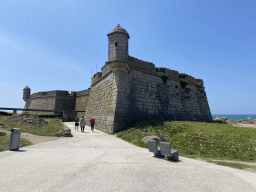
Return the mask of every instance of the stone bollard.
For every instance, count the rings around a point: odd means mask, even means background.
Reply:
[[[71,133],[71,129],[67,128],[66,130],[65,128],[65,136],[67,137],[71,137],[72,136]]]

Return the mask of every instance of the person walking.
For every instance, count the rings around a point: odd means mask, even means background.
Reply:
[[[76,117],[75,122],[75,130],[76,132],[76,128],[78,132],[79,120],[79,119],[80,118]]]
[[[84,118],[83,119],[83,115],[80,121],[81,131],[82,132],[84,132],[84,128],[86,124],[86,122]]]
[[[90,125],[91,123],[91,131],[94,132],[94,130],[95,120],[92,116],[89,122]]]

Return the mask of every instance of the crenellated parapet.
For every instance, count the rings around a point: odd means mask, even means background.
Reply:
[[[203,87],[204,87],[204,84],[202,79],[195,79],[195,82],[199,84]]]
[[[110,72],[111,70],[110,66],[109,65],[105,65],[101,68],[102,72],[102,76],[104,76]]]
[[[102,72],[99,72],[95,73],[91,79],[91,84],[93,84],[97,81],[102,77]]]
[[[101,68],[102,72],[99,72],[95,73],[91,80],[92,80],[92,84],[94,84],[101,79],[111,71],[115,73],[116,74],[123,74],[130,70],[138,70],[143,71],[150,74],[156,75],[160,77],[162,72],[168,76],[168,79],[178,81],[180,82],[181,79],[183,79],[188,83],[186,84],[199,87],[198,85],[199,83],[200,87],[204,87],[202,79],[196,79],[193,77],[189,75],[183,73],[179,73],[178,71],[167,69],[169,68],[156,67],[153,63],[140,60],[136,58],[129,56],[128,55],[129,61],[115,60],[113,60],[105,62],[105,66]]]
[[[188,85],[192,85],[195,86],[195,82],[196,82],[194,77],[193,77],[189,75],[188,74],[185,78],[186,82],[187,80]]]
[[[174,79],[178,80],[179,78],[179,72],[174,70],[167,69],[167,73],[165,74],[167,74],[169,79]]]
[[[54,91],[42,92],[38,92],[31,95],[30,94],[30,98],[45,97],[51,97],[62,96],[66,96],[70,95],[68,91],[64,91],[56,90]]]
[[[109,69],[114,72],[115,75],[121,75],[127,73],[130,69],[129,62],[120,60],[113,60],[105,62]]]
[[[77,97],[82,96],[86,96],[90,94],[90,89],[85,89],[87,90],[84,90],[76,92],[76,95]]]
[[[132,57],[128,55],[130,68],[133,69],[138,69],[146,71],[153,74],[156,74],[155,67],[155,65],[153,63],[140,60],[136,58]]]
[[[165,68],[155,68],[156,72],[159,72],[157,73],[161,72],[166,74],[166,76],[167,74],[169,79],[179,80],[179,72],[174,70],[172,70]]]

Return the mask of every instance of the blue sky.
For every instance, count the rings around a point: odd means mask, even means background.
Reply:
[[[182,73],[186,73],[196,78],[203,79],[210,108],[212,114],[256,114],[256,26],[256,0],[250,0],[181,0],[133,0],[125,1],[107,0],[97,1],[83,0],[1,0],[0,7],[0,107],[10,107],[23,108],[26,103],[22,100],[23,88],[28,85],[31,89],[31,93],[55,90],[80,91],[90,87],[91,81],[91,68],[93,74],[101,68],[108,59],[108,39],[107,35],[118,23],[130,34],[129,45],[129,55],[145,61],[154,63],[156,67],[163,67],[178,71]]]

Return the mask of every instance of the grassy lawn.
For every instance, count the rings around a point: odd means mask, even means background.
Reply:
[[[248,168],[252,168],[256,170],[255,166],[240,164],[241,163],[215,162],[211,161],[212,159],[219,160],[229,160],[256,163],[256,129],[243,127],[234,127],[231,125],[224,122],[212,122],[212,123],[188,121],[175,121],[155,120],[150,121],[143,121],[136,124],[133,128],[122,131],[116,134],[118,138],[120,138],[139,147],[148,148],[148,145],[142,141],[143,137],[152,135],[163,136],[168,140],[164,142],[167,142],[171,144],[171,148],[178,150],[180,156],[191,158],[199,158],[206,161],[217,164],[241,169]]]
[[[5,113],[1,112],[0,117],[0,124],[4,124],[5,127],[3,129],[10,131],[13,128],[21,128],[21,132],[26,133],[28,133],[41,136],[61,136],[65,133],[64,126],[61,122],[61,119],[55,115],[37,115],[49,123],[45,126],[41,127],[31,127],[23,123],[13,122],[9,122],[3,121],[7,118],[12,115],[14,114],[12,113]],[[0,132],[0,151],[10,150],[9,149],[10,137],[6,137],[4,132]],[[20,147],[24,147],[27,146],[32,145],[32,143],[25,139],[21,139],[20,142]]]

